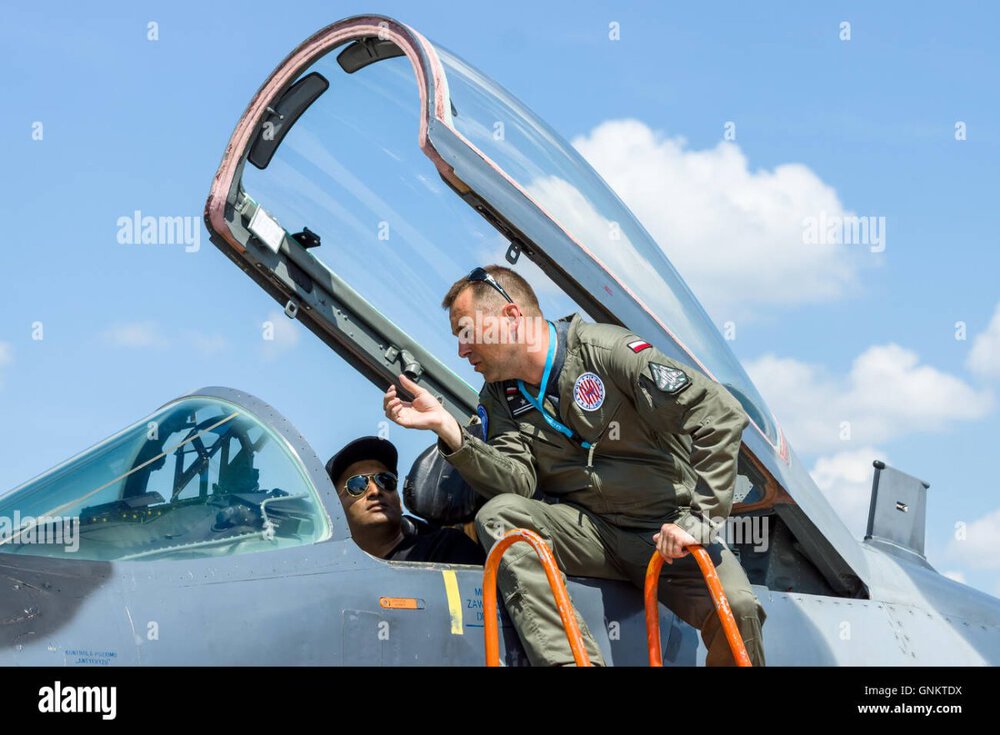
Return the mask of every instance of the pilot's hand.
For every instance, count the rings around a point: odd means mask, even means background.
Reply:
[[[400,374],[400,384],[414,397],[413,401],[404,401],[398,397],[395,385],[390,385],[383,398],[383,406],[386,417],[402,427],[407,428],[436,430],[442,425],[446,416],[450,416],[439,401],[429,391],[413,382],[404,374]]]
[[[696,544],[697,540],[682,528],[672,523],[662,525],[660,532],[652,537],[660,553],[668,564],[672,564],[674,558],[680,558],[690,553],[686,546],[690,544]]]

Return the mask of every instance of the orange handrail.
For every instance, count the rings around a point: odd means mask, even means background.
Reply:
[[[699,544],[691,544],[685,547],[694,555],[705,579],[737,665],[747,667],[752,665],[717,573],[707,551]],[[658,597],[658,586],[661,569],[665,560],[658,550],[653,555],[647,567],[644,591],[648,649],[651,666],[662,666],[659,620]]]
[[[501,558],[508,548],[519,541],[524,541],[530,544],[541,561],[554,596],[559,613],[577,666],[589,666],[590,662],[569,596],[552,553],[545,541],[536,533],[527,529],[512,529],[505,534],[492,548],[487,558],[484,570],[483,594],[486,665],[495,667],[500,665],[499,654],[499,634],[497,620],[496,579],[498,567]]]

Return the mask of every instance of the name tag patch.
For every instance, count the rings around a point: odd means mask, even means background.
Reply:
[[[513,417],[517,417],[530,411],[534,410],[534,406],[521,394],[516,384],[505,386],[505,396]]]

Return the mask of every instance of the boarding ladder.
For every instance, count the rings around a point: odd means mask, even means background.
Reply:
[[[569,596],[551,550],[539,534],[527,529],[515,529],[508,531],[492,548],[485,563],[483,590],[486,666],[500,666],[496,579],[499,563],[504,553],[515,543],[526,542],[532,547],[541,562],[554,597],[575,662],[577,666],[591,666]],[[721,583],[707,551],[699,544],[691,544],[686,547],[694,556],[704,577],[737,665],[750,667],[751,663]],[[658,583],[664,559],[659,551],[655,551],[647,567],[644,590],[647,641],[651,666],[662,666],[659,622]]]

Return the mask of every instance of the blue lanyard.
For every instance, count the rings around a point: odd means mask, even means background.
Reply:
[[[579,443],[582,448],[589,449],[591,444],[577,438],[573,431],[548,414],[543,405],[544,394],[547,387],[554,360],[556,337],[556,328],[551,322],[547,322],[549,327],[549,343],[545,366],[538,397],[532,397],[525,388],[522,380],[518,379],[517,383],[521,393],[541,414],[547,423],[555,430],[563,434],[571,440]]]

